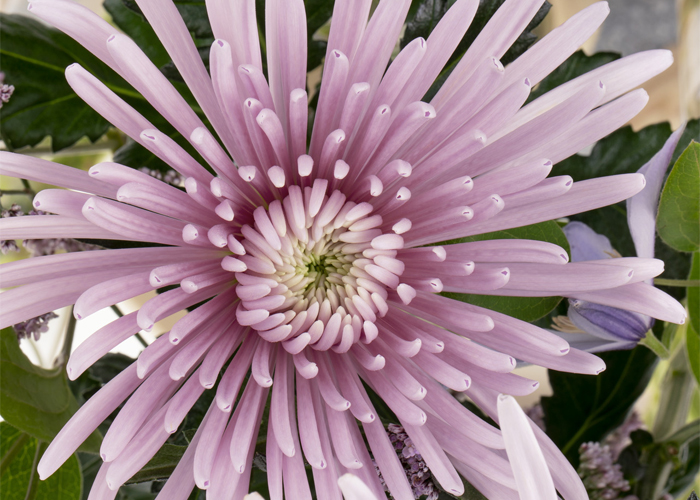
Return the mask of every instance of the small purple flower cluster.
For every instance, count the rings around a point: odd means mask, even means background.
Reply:
[[[544,431],[546,431],[544,410],[541,404],[539,402],[524,412],[538,427]]]
[[[34,338],[34,340],[38,341],[42,333],[46,333],[48,330],[48,323],[53,319],[58,318],[58,315],[53,312],[47,313],[20,323],[15,324],[13,327],[17,336],[18,340],[25,339]]]
[[[13,85],[4,84],[4,78],[5,76],[3,72],[0,72],[0,109],[4,104],[8,103],[15,89]]]
[[[588,442],[581,445],[579,449],[580,461],[578,472],[589,494],[590,500],[638,500],[636,496],[622,496],[623,493],[630,490],[629,482],[624,478],[619,464],[614,464],[612,455],[609,446],[594,442]]]
[[[10,252],[18,252],[19,248],[13,238],[8,240],[0,240],[0,251],[2,254],[6,254]],[[20,206],[16,204],[12,204],[10,208],[3,210],[0,214],[1,218],[16,217],[23,215],[23,212]]]
[[[138,170],[165,183],[171,185],[176,186],[180,186],[184,185],[184,179],[182,175],[176,171],[172,169],[170,169],[164,173],[159,170],[149,168],[144,166]]]
[[[408,435],[402,426],[394,424],[390,424],[387,429],[390,440],[398,454],[412,488],[412,490],[416,499],[426,495],[428,500],[437,500],[439,496],[439,492],[437,487],[433,481],[430,471],[425,462]]]
[[[53,239],[34,239],[24,240],[22,245],[31,253],[32,257],[51,255],[55,254],[61,250],[68,252],[95,250],[102,247],[81,242],[77,240],[68,238],[55,238]],[[0,251],[4,254],[11,252],[19,252],[20,249],[14,239],[0,240]],[[17,204],[12,204],[11,208],[1,211],[1,218],[13,217],[17,217],[25,215],[21,207]],[[48,215],[46,212],[39,210],[32,210],[26,215]]]
[[[630,435],[633,431],[644,428],[644,424],[636,411],[633,411],[623,423],[623,424],[605,438],[604,442],[610,449],[611,456],[613,461],[617,461],[619,456],[623,449],[627,447],[631,442]]]

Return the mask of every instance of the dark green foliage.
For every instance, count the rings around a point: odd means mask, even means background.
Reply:
[[[0,411],[3,418],[7,423],[32,436],[49,443],[78,409],[78,403],[69,388],[66,375],[62,368],[47,370],[33,365],[20,349],[14,329],[4,328],[0,333]],[[101,439],[100,433],[93,433],[81,447],[81,451],[97,452]]]
[[[83,483],[80,465],[76,456],[72,456],[50,477],[44,481],[40,481],[36,469],[36,464],[48,445],[24,433],[5,422],[0,422],[0,454],[2,467],[0,469],[0,488],[3,500],[80,500]]]
[[[597,376],[581,375],[549,371],[549,378],[554,394],[549,397],[543,397],[541,402],[544,410],[547,433],[576,468],[579,462],[578,449],[583,442],[600,441],[609,433],[621,425],[631,410],[632,406],[647,386],[657,360],[656,354],[641,346],[629,351],[619,351],[604,353],[599,356],[606,362],[606,371]]]
[[[682,252],[696,252],[700,246],[700,224],[699,215],[700,193],[700,144],[693,141],[682,154],[671,170],[661,195],[657,219],[657,232],[663,241],[676,250]]]
[[[51,137],[53,150],[57,151],[72,145],[84,135],[94,142],[108,130],[109,124],[78,97],[65,80],[64,71],[66,67],[76,62],[94,74],[120,95],[134,91],[109,68],[68,36],[27,16],[0,14],[0,55],[6,83],[16,86],[11,100],[0,109],[0,133],[8,148],[13,149],[37,145],[46,135]]]

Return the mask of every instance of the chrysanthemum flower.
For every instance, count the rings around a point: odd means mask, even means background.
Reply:
[[[498,240],[439,245],[447,240],[550,220],[623,200],[643,189],[644,177],[637,173],[575,183],[567,176],[548,177],[553,165],[627,122],[648,101],[644,90],[627,92],[672,63],[668,51],[653,51],[624,58],[575,79],[521,108],[532,89],[594,32],[609,12],[604,1],[589,7],[543,39],[505,69],[499,60],[537,12],[543,0],[506,0],[428,105],[421,100],[466,32],[479,1],[458,0],[426,39],[414,39],[387,67],[411,1],[382,0],[368,21],[371,0],[336,0],[313,132],[307,149],[306,34],[304,5],[301,0],[266,1],[267,79],[263,72],[253,0],[207,2],[214,35],[208,74],[171,0],[138,0],[138,4],[160,38],[221,141],[222,145],[136,44],[89,11],[65,0],[42,0],[31,3],[30,11],[74,37],[134,86],[186,138],[209,164],[212,174],[78,64],[66,68],[67,81],[82,98],[117,127],[186,177],[186,193],[133,169],[113,163],[96,164],[88,173],[33,158],[2,152],[0,172],[71,189],[41,191],[34,200],[35,207],[58,215],[0,220],[3,238],[95,238],[156,243],[162,246],[47,256],[8,264],[2,268],[2,287],[16,287],[3,295],[2,327],[72,304],[77,318],[150,290],[176,285],[96,332],[73,353],[67,368],[72,379],[122,340],[176,312],[205,301],[141,353],[140,357],[81,407],[48,448],[37,469],[43,479],[56,470],[109,414],[127,400],[101,444],[102,465],[89,498],[108,499],[156,453],[204,391],[218,383],[214,402],[159,499],[185,499],[196,484],[212,499],[241,499],[248,491],[253,453],[269,397],[266,455],[270,498],[311,499],[305,464],[311,465],[317,499],[341,499],[337,478],[350,470],[379,498],[387,497],[374,465],[395,500],[413,499],[411,484],[366,391],[368,386],[390,407],[441,488],[458,496],[463,490],[462,476],[490,498],[514,498],[518,484],[505,457],[502,434],[456,402],[449,390],[463,392],[493,416],[498,393],[528,394],[538,385],[512,373],[516,358],[557,370],[594,374],[605,368],[597,357],[571,348],[555,335],[508,316],[438,295],[441,291],[524,296],[567,296],[639,311],[670,321],[684,321],[683,307],[643,281],[661,272],[663,263],[649,258],[570,263],[564,249],[542,241]],[[534,430],[558,490],[566,500],[587,498],[579,477],[545,434]]]

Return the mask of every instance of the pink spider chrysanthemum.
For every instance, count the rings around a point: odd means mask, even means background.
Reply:
[[[364,388],[368,386],[389,406],[435,480],[446,492],[461,495],[465,478],[491,499],[515,498],[517,487],[501,433],[459,404],[450,391],[464,392],[495,419],[498,393],[524,395],[538,384],[511,373],[518,359],[557,370],[593,374],[605,369],[602,361],[534,325],[437,294],[442,291],[496,295],[569,297],[636,311],[668,321],[683,322],[685,312],[679,304],[644,281],[664,270],[659,260],[631,258],[569,263],[565,250],[553,244],[526,240],[495,240],[434,246],[452,239],[541,222],[619,202],[645,188],[642,174],[621,175],[574,183],[569,176],[548,177],[553,165],[629,121],[648,101],[644,90],[629,91],[671,64],[668,51],[652,51],[623,58],[573,80],[522,107],[532,88],[568,57],[598,28],[609,11],[605,1],[586,8],[504,69],[499,60],[528,24],[544,0],[507,0],[475,40],[430,103],[420,102],[467,30],[479,0],[457,0],[426,40],[414,39],[388,65],[411,1],[382,0],[368,21],[371,0],[336,0],[317,109],[307,149],[306,17],[302,0],[266,0],[267,79],[263,73],[254,0],[206,1],[215,39],[210,53],[210,77],[172,0],[137,0],[220,139],[222,145],[137,45],[89,10],[65,0],[39,0],[31,3],[30,11],[75,38],[129,82],[190,142],[211,167],[212,174],[81,66],[68,66],[65,76],[75,92],[106,119],[185,177],[186,193],[129,167],[105,162],[85,172],[25,156],[0,152],[0,173],[58,185],[70,190],[44,190],[35,197],[35,207],[58,215],[0,220],[3,238],[95,238],[156,243],[160,246],[45,256],[3,265],[0,287],[17,287],[3,294],[2,327],[72,304],[77,318],[156,288],[178,285],[96,332],[75,350],[66,368],[73,379],[124,339],[166,317],[201,302],[85,404],[52,442],[37,468],[42,479],[54,472],[110,413],[127,400],[101,443],[102,464],[89,499],[113,499],[118,489],[149,460],[177,428],[200,395],[218,382],[215,401],[158,499],[186,499],[196,483],[212,499],[240,499],[247,494],[255,446],[268,399],[267,472],[271,499],[311,499],[305,464],[312,470],[317,499],[341,499],[337,479],[350,470],[379,498],[415,498],[403,466]],[[578,475],[545,434],[534,428],[557,489],[566,500],[588,498]]]

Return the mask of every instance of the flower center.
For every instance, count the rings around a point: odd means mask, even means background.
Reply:
[[[361,339],[370,341],[377,333],[374,321],[386,313],[387,287],[394,288],[399,284],[391,279],[396,277],[375,264],[373,259],[378,255],[395,258],[398,250],[390,248],[395,234],[384,234],[382,216],[372,215],[373,207],[370,203],[349,201],[339,190],[326,195],[327,180],[317,179],[312,187],[289,186],[287,197],[272,202],[267,210],[259,206],[254,212],[254,224],[241,227],[243,239],[231,248],[239,256],[226,258],[225,267],[235,271],[238,282],[236,289],[240,302],[236,312],[239,323],[249,325],[267,341],[282,342],[285,347],[303,348],[307,345],[319,350],[333,349],[337,352],[344,352]]]

